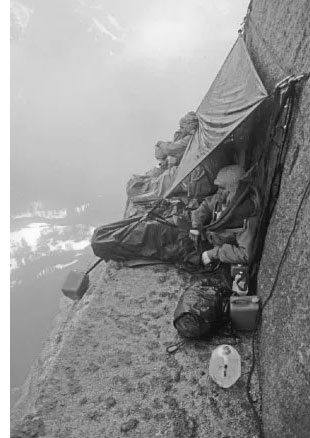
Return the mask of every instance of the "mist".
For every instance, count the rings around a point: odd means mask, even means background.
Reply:
[[[236,38],[239,26],[246,12],[248,1],[208,0],[179,1],[149,0],[114,1],[108,0],[25,0],[11,3],[24,20],[23,26],[15,32],[11,42],[11,210],[18,211],[32,201],[41,200],[59,207],[86,201],[96,194],[101,194],[105,208],[115,208],[115,215],[121,214],[126,198],[125,189],[127,180],[135,173],[142,174],[155,164],[154,145],[158,140],[170,140],[178,126],[179,119],[187,112],[197,108]]]
[[[15,390],[23,383],[31,365],[41,350],[42,344],[50,330],[52,321],[59,309],[60,287],[66,272],[73,268],[82,271],[92,258],[90,239],[95,226],[122,219],[126,201],[126,183],[132,174],[142,174],[155,165],[154,146],[158,140],[171,140],[181,117],[189,111],[197,109],[238,35],[237,31],[246,12],[248,0],[70,0],[13,0],[11,5],[11,313],[11,386]]]

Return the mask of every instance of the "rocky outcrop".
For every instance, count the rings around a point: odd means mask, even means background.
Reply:
[[[230,337],[218,337],[210,341],[189,342],[172,356],[165,351],[168,345],[179,340],[172,324],[172,318],[178,297],[189,282],[189,275],[180,273],[173,267],[159,266],[131,269],[110,263],[106,270],[101,264],[91,276],[91,286],[80,302],[74,303],[64,298],[66,305],[56,327],[29,378],[22,397],[13,410],[11,438],[33,437],[74,438],[117,438],[126,437],[145,438],[162,437],[177,438],[236,437],[241,438],[258,437],[256,426],[246,392],[246,382],[251,363],[251,336],[243,336],[241,343]],[[242,358],[242,375],[238,382],[228,390],[220,388],[208,376],[209,359],[215,346],[226,342],[235,346]],[[253,396],[259,406],[259,395],[254,385]]]
[[[190,279],[170,267],[149,267],[130,269],[110,264],[107,269],[100,265],[91,276],[91,286],[82,300],[74,303],[64,298],[64,308],[45,348],[34,366],[23,390],[22,396],[12,412],[12,437],[67,437],[136,437],[199,438],[258,437],[257,428],[246,395],[246,377],[252,361],[250,339],[244,335],[241,343],[235,345],[242,358],[242,375],[237,384],[228,390],[221,389],[210,380],[207,371],[212,349],[219,343],[235,343],[232,338],[218,338],[212,342],[191,342],[172,356],[166,354],[166,346],[178,339],[172,324],[172,316],[178,298]],[[264,301],[271,297],[264,310],[259,339],[262,400],[262,418],[266,438],[308,438],[310,427],[310,382],[309,365],[310,361],[309,298],[310,270],[307,263],[310,258],[310,210],[309,191],[305,192],[308,183],[310,164],[310,86],[309,81],[298,87],[280,193],[267,235],[258,278],[258,294]],[[308,0],[253,0],[250,5],[250,12],[245,28],[246,44],[259,74],[270,93],[277,81],[292,73],[310,72],[310,4]],[[254,374],[253,395],[255,404],[259,406],[259,397]]]
[[[305,438],[309,436],[310,424],[310,375],[309,371],[310,355],[310,297],[309,293],[310,275],[309,263],[310,255],[310,208],[309,191],[305,192],[309,180],[310,158],[310,80],[298,87],[291,129],[288,141],[288,150],[282,177],[280,195],[269,227],[259,273],[258,284],[258,294],[266,301],[276,281],[272,296],[264,310],[260,339],[260,359],[264,429],[266,437]],[[293,73],[298,74],[310,71],[310,2],[306,0],[252,0],[250,7],[250,12],[245,30],[247,46],[256,68],[268,90],[271,92],[276,82]],[[279,266],[283,255],[284,259],[279,271]]]

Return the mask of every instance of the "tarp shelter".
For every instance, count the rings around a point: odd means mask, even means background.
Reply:
[[[227,57],[224,63],[199,107],[196,113],[199,121],[199,126],[195,133],[184,154],[179,166],[173,183],[169,190],[165,193],[164,197],[169,196],[174,190],[200,163],[204,162],[204,167],[208,169],[208,160],[206,159],[218,146],[222,144],[237,127],[265,100],[268,94],[264,86],[257,73],[246,48],[242,35],[240,35],[234,45]]]

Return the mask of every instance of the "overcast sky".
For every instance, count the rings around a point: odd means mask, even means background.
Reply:
[[[11,1],[12,13],[11,70],[11,184],[12,210],[20,208],[22,201],[52,200],[62,206],[70,201],[78,202],[96,193],[104,194],[107,206],[115,201],[123,206],[126,180],[134,173],[143,173],[155,164],[154,145],[157,140],[170,140],[178,125],[179,119],[187,112],[197,108],[236,38],[238,29],[246,12],[249,0],[22,0]]]

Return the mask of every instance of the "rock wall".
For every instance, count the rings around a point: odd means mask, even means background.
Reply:
[[[299,86],[288,142],[288,151],[283,171],[280,193],[274,213],[269,226],[258,278],[258,293],[264,301],[270,294],[286,245],[288,249],[272,297],[264,310],[262,325],[260,332],[260,359],[264,431],[266,437],[292,437],[305,438],[309,436],[310,424],[310,338],[309,295],[310,273],[309,265],[310,253],[310,209],[309,190],[305,193],[310,174],[310,79]],[[245,29],[246,44],[259,74],[269,92],[273,90],[275,84],[288,75],[310,72],[310,0],[253,0],[250,4]]]
[[[170,358],[165,352],[165,347],[174,339],[175,331],[170,320],[183,280],[171,269],[161,272],[161,268],[148,268],[144,270],[118,270],[107,275],[101,266],[92,280],[92,286],[81,302],[69,309],[45,352],[40,356],[18,404],[13,411],[12,438],[36,436],[71,437],[113,437],[128,436],[143,437],[160,436],[185,438],[194,437],[257,437],[256,429],[245,391],[246,374],[251,362],[250,339],[245,339],[237,348],[242,357],[245,373],[237,384],[229,391],[220,389],[207,378],[207,366],[213,345],[191,344]],[[310,364],[309,299],[310,270],[307,263],[310,258],[310,206],[309,195],[301,202],[309,178],[310,160],[310,80],[299,88],[289,139],[289,146],[283,173],[280,195],[268,231],[258,279],[258,293],[264,301],[270,294],[285,247],[289,242],[288,251],[273,294],[264,311],[260,337],[260,360],[265,437],[308,437],[310,428]],[[290,73],[310,72],[310,0],[253,0],[245,29],[246,43],[257,70],[268,90],[272,91],[276,82]],[[266,128],[264,121],[260,127],[262,139]],[[270,111],[267,102],[262,111]]]
[[[29,438],[33,437],[58,438],[211,438],[258,438],[256,426],[246,394],[246,381],[251,362],[251,336],[244,333],[239,340],[226,335],[217,337],[212,340],[190,341],[171,356],[166,351],[167,346],[180,340],[172,323],[173,314],[179,295],[194,281],[188,273],[180,273],[172,266],[161,265],[131,269],[122,267],[116,263],[111,262],[105,267],[102,263],[91,275],[89,289],[81,300],[75,303],[69,303],[31,372],[21,398],[12,411],[12,421],[11,438]],[[225,343],[233,344],[242,358],[242,376],[229,390],[220,387],[208,376],[208,367],[212,352],[217,345]],[[259,405],[256,374],[252,394]]]

